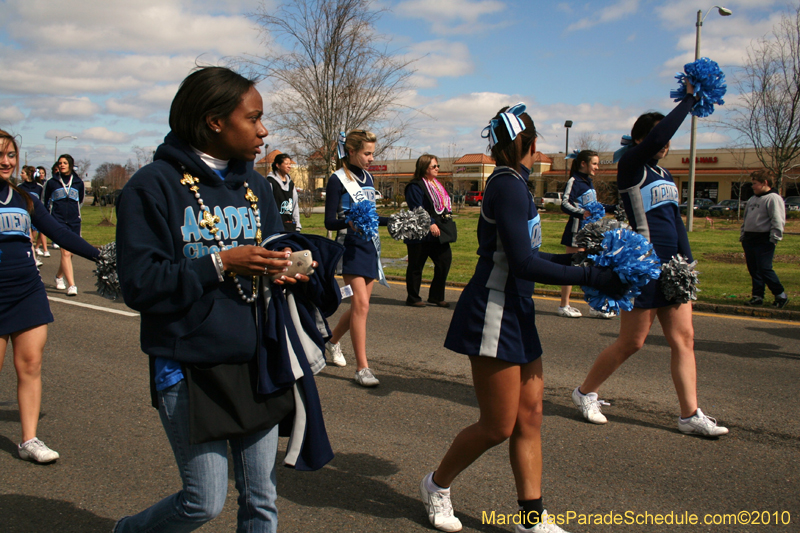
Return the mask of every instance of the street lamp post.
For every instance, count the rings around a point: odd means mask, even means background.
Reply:
[[[687,209],[687,231],[693,231],[693,222],[695,178],[696,148],[696,139],[697,117],[692,115],[691,119],[689,175],[688,186]],[[697,10],[696,33],[695,61],[699,59],[700,55],[701,33],[701,29],[705,18],[711,10],[707,11],[705,16],[702,15],[702,10]],[[726,8],[716,5],[711,8],[717,8],[720,16],[730,16],[733,12]]]
[[[569,168],[567,164],[567,159],[566,159],[569,154],[569,129],[573,126],[573,121],[567,120],[564,125],[566,132],[565,155],[565,181],[569,181]]]
[[[54,162],[57,162],[58,154],[57,147],[59,139],[59,137],[55,135],[54,159]],[[79,139],[75,136],[73,135],[70,135],[66,136],[62,136],[61,139],[71,139],[75,140]]]

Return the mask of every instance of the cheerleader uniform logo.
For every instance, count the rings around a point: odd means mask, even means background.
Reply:
[[[645,213],[649,211],[667,204],[671,204],[678,205],[679,194],[676,186],[672,181],[662,180],[658,180],[641,187],[641,194]]]
[[[29,215],[24,209],[14,208],[3,208],[0,212],[0,234],[7,236],[18,236],[29,237],[30,233],[31,223]]]
[[[593,189],[589,189],[577,199],[580,206],[585,206],[588,204],[597,200],[596,195],[596,191]]]
[[[281,215],[290,215],[293,213],[294,207],[293,199],[289,199],[283,202],[282,201],[280,212]]]
[[[203,220],[202,211],[197,212],[189,205],[184,212],[184,223],[181,229],[183,240],[186,244],[183,248],[184,257],[194,259],[213,253],[239,246],[237,239],[241,238],[247,241],[255,240],[257,228],[256,220],[251,208],[230,206],[223,208],[216,206],[212,211],[220,219],[216,226],[223,241],[233,240],[228,244],[218,244],[213,235],[205,228],[200,226],[200,222]],[[209,241],[214,244],[208,246],[201,241]]]
[[[534,218],[528,221],[528,226],[531,244],[531,248],[534,250],[538,250],[542,243],[542,236],[540,220],[540,216],[537,214]]]

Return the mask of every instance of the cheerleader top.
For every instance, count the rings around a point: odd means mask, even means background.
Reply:
[[[4,180],[0,178],[0,270],[8,268],[18,268],[21,262],[29,261],[33,262],[30,234],[32,223],[40,231],[49,237],[55,242],[69,251],[85,258],[92,259],[99,255],[99,251],[69,229],[49,214],[37,197],[32,197],[34,207],[32,216],[28,211],[27,203],[24,197],[18,193]]]
[[[34,182],[22,182],[18,187],[24,190],[33,197],[41,200],[41,198],[43,191],[43,187],[41,184]]]
[[[344,169],[339,169],[329,177],[326,189],[326,199],[324,223],[327,230],[338,231],[350,228],[345,218],[354,202],[341,180],[346,179]],[[375,190],[373,178],[369,172],[361,168],[347,163],[348,170],[364,193],[367,200],[375,204]],[[379,226],[386,226],[388,222],[388,217],[379,217]]]
[[[45,183],[43,202],[52,215],[65,222],[78,222],[81,218],[80,207],[84,199],[84,183],[74,172],[69,178],[58,173]]]
[[[477,230],[479,246],[477,252],[479,258],[475,273],[471,281],[479,283],[490,289],[526,297],[532,296],[535,282],[557,285],[589,285],[591,267],[569,267],[572,254],[552,254],[539,251],[542,242],[541,221],[527,185],[528,169],[522,166],[520,174],[508,167],[497,167],[487,180]]]
[[[654,157],[672,138],[690,111],[695,100],[690,94],[680,102],[666,117],[656,124],[647,136],[637,145],[633,146],[623,154],[618,164],[617,182],[621,198],[629,221],[633,229],[651,242],[657,254],[662,261],[667,261],[677,253],[683,254],[689,261],[693,261],[686,230],[679,212],[680,194],[669,171],[659,167]]]
[[[587,174],[577,171],[572,174],[564,189],[561,206],[563,212],[573,217],[583,218],[586,204],[597,201],[596,193],[593,183],[592,178]]]

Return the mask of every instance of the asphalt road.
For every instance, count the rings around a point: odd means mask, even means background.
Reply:
[[[693,513],[702,521],[705,515],[747,513],[774,525],[580,525],[575,518],[565,529],[573,533],[617,531],[800,531],[800,424],[796,402],[800,372],[800,328],[796,323],[695,314],[700,407],[732,430],[729,436],[712,441],[683,435],[676,430],[677,403],[669,374],[669,350],[656,323],[645,347],[613,376],[600,395],[613,405],[604,409],[610,421],[605,427],[586,424],[570,401],[570,391],[581,382],[598,352],[615,338],[619,321],[557,318],[555,299],[536,298],[537,320],[545,352],[544,505],[552,513],[632,516]],[[138,349],[139,320],[125,306],[94,294],[90,262],[76,258],[80,295],[69,299],[53,285],[58,252],[41,269],[56,320],[50,327],[43,368],[44,396],[38,436],[62,454],[58,463],[44,467],[18,460],[15,450],[20,434],[12,356],[9,349],[0,378],[0,532],[108,532],[118,517],[136,512],[180,488],[179,477],[156,411],[149,406],[146,357]],[[381,386],[371,391],[353,385],[353,360],[348,337],[342,342],[349,366],[325,368],[317,378],[335,459],[319,472],[300,472],[282,467],[278,473],[280,531],[380,532],[432,531],[416,494],[420,478],[435,467],[458,430],[476,420],[477,410],[466,358],[441,347],[453,310],[404,307],[404,286],[394,283],[390,289],[375,286],[369,320],[368,355]],[[482,523],[483,513],[514,513],[517,504],[505,444],[487,453],[453,483],[453,503],[466,531],[509,532],[512,526]],[[232,480],[224,513],[200,531],[235,531],[236,493]],[[448,290],[448,300],[456,301],[459,290]],[[792,522],[776,527],[775,520]]]

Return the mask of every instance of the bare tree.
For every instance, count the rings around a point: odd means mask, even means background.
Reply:
[[[800,5],[793,14],[783,14],[780,23],[773,28],[771,37],[763,37],[748,49],[746,62],[736,79],[740,101],[734,105],[729,119],[723,120],[724,124],[736,130],[754,146],[757,157],[764,167],[772,171],[776,177],[775,187],[780,191],[788,172],[800,164]]]
[[[382,11],[372,9],[373,0],[296,0],[283,2],[276,10],[264,3],[255,17],[264,36],[273,38],[282,51],[268,53],[262,58],[240,60],[272,83],[273,93],[269,114],[274,129],[296,148],[296,153],[316,157],[315,165],[322,162],[326,179],[336,155],[336,142],[339,132],[357,129],[370,129],[380,136],[376,156],[402,138],[407,124],[401,98],[412,72],[409,68],[411,61],[392,55],[384,38],[376,33],[374,25]]]
[[[84,158],[75,161],[74,169],[77,175],[82,179],[88,178],[88,171],[91,166],[91,160]]]
[[[151,149],[141,147],[137,145],[133,145],[132,149],[136,158],[136,168],[138,169],[147,164],[151,163],[155,152]]]
[[[583,132],[578,134],[575,140],[575,148],[579,150],[592,150],[602,154],[610,151],[610,144],[600,133],[594,133]]]
[[[581,150],[591,150],[600,154],[600,159],[603,160],[603,155],[609,153],[611,150],[609,142],[600,133],[594,133],[582,132],[576,136],[576,149]],[[598,200],[604,203],[611,204],[618,203],[619,199],[619,195],[615,177],[608,179],[595,179],[594,184]],[[568,160],[565,164],[569,165],[572,160]]]

